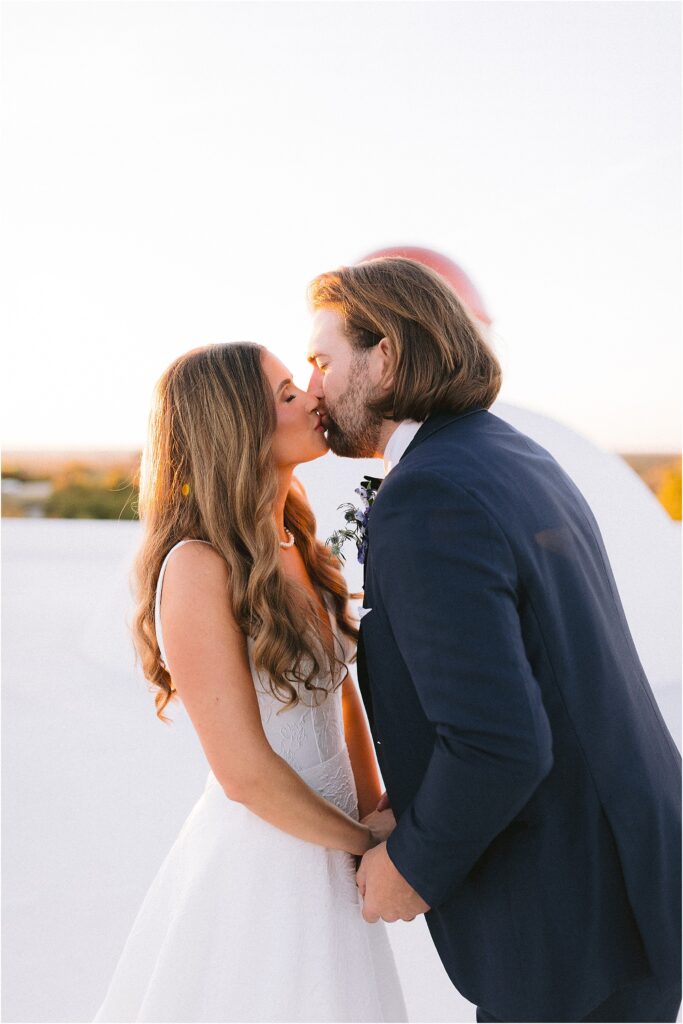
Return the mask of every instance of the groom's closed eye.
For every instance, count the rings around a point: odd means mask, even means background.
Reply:
[[[308,362],[321,371],[327,367],[330,358],[325,354],[312,354],[308,356]]]

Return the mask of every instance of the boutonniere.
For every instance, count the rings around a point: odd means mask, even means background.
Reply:
[[[359,508],[350,503],[341,504],[338,509],[344,509],[345,526],[336,531],[327,539],[326,543],[330,548],[332,553],[344,563],[345,557],[342,551],[342,547],[347,540],[356,540],[358,562],[364,565],[366,558],[368,545],[367,530],[370,512],[383,479],[365,476],[360,485],[354,492],[360,496],[361,504]]]

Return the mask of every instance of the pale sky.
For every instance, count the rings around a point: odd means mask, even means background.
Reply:
[[[4,354],[2,442],[6,448],[138,447],[143,443],[153,383],[173,357],[199,344],[248,338],[265,343],[306,383],[304,352],[310,326],[304,291],[312,276],[390,244],[424,244],[460,262],[480,289],[494,322],[493,338],[504,368],[503,400],[554,416],[608,449],[626,451],[674,450],[680,448],[681,216],[680,6],[676,3],[354,2],[5,2],[2,7],[2,57]]]

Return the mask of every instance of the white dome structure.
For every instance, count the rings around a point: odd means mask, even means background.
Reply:
[[[553,419],[525,409],[497,401],[489,410],[530,437],[551,453],[574,481],[588,502],[599,525],[631,631],[643,665],[669,729],[681,748],[681,526],[673,521],[654,495],[635,472],[619,456],[606,452],[578,433]]]

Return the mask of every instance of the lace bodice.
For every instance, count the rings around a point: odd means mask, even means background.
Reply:
[[[301,687],[299,694],[299,703],[293,707],[287,707],[271,693],[267,678],[256,670],[252,658],[253,639],[247,638],[248,656],[265,734],[273,750],[280,756],[317,791],[357,819],[357,799],[344,735],[341,686],[330,692],[308,691]],[[168,552],[162,564],[157,582],[155,612],[155,629],[163,663],[166,668],[166,658],[160,618],[160,606],[164,574],[169,557],[176,548],[186,543],[208,543],[203,541],[186,539],[179,542]],[[327,603],[331,627],[336,641],[344,652],[344,660],[349,662],[352,652],[350,642],[340,631]],[[319,683],[329,691],[329,679]]]

